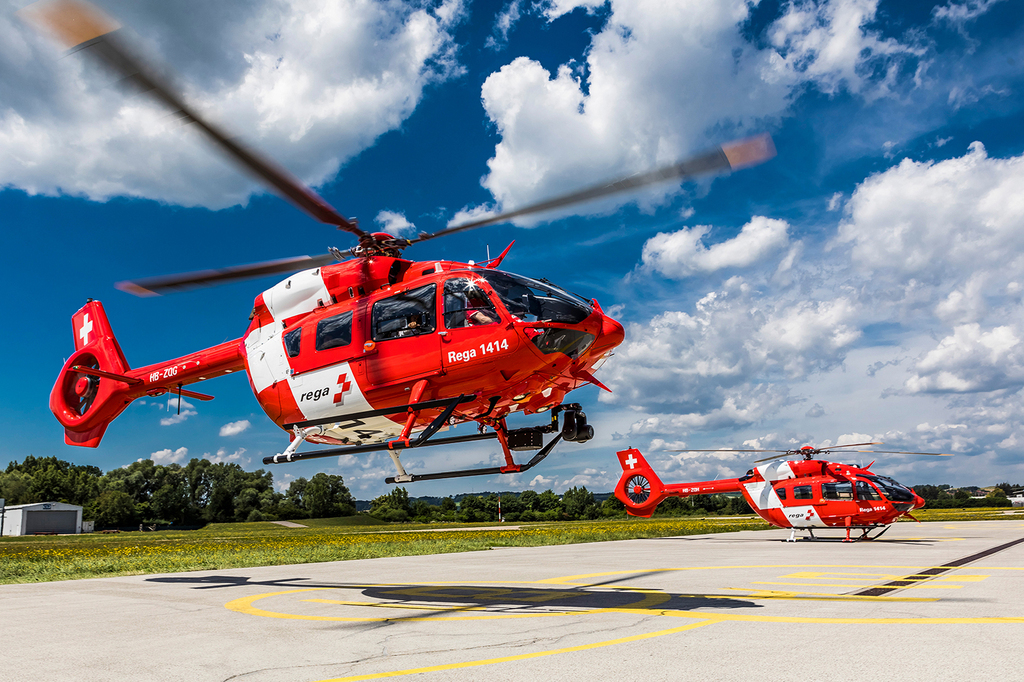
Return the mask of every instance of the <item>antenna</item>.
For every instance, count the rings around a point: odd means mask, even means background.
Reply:
[[[491,260],[489,248],[489,245],[490,244],[486,245],[486,257],[487,261],[490,261]]]

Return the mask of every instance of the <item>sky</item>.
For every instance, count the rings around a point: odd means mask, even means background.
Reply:
[[[510,208],[669,163],[736,138],[768,131],[779,155],[766,164],[727,175],[656,187],[510,225],[489,227],[417,245],[406,257],[479,261],[516,241],[502,269],[551,281],[593,299],[626,327],[626,340],[596,376],[614,392],[585,387],[569,396],[584,406],[597,437],[585,444],[561,443],[544,463],[526,474],[410,483],[412,497],[503,490],[611,490],[619,477],[615,451],[639,447],[668,483],[738,476],[751,466],[749,453],[676,453],[678,449],[777,448],[882,441],[885,449],[956,453],[952,458],[879,455],[874,469],[907,484],[987,485],[1024,481],[1024,18],[1018,0],[885,1],[599,0],[225,0],[221,2],[97,0],[147,56],[164,67],[197,110],[281,163],[363,227],[434,232],[465,215]],[[82,52],[67,54],[14,17],[24,1],[0,0],[0,265],[5,284],[0,466],[33,453],[111,470],[142,458],[165,464],[203,457],[253,470],[287,445],[287,435],[266,418],[243,376],[224,377],[195,386],[215,401],[139,399],[112,423],[98,449],[68,447],[47,402],[58,371],[74,348],[70,317],[89,297],[100,299],[132,367],[169,359],[242,336],[254,298],[280,276],[143,300],[115,290],[116,281],[349,248],[352,238],[317,222],[266,190],[218,153],[193,126],[178,126],[155,102],[124,90]],[[386,453],[271,466],[277,488],[320,471],[341,475],[359,500],[382,495],[394,470]],[[404,452],[410,473],[490,466],[501,460],[494,442]],[[547,420],[540,414],[509,421],[514,428]],[[843,460],[867,464],[872,455],[849,455]]]

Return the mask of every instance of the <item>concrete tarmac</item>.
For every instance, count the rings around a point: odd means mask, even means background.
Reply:
[[[1024,520],[958,523],[897,524],[878,541],[847,544],[836,540],[787,543],[788,531],[749,532],[453,554],[0,586],[0,680],[15,682],[163,680],[273,682],[412,678],[428,680],[767,680],[962,679],[1015,679],[1024,660]]]

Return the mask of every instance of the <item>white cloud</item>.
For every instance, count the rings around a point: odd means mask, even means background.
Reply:
[[[995,390],[1009,388],[1020,388],[1024,383],[1024,344],[1011,327],[1002,325],[985,332],[977,323],[956,326],[953,334],[942,339],[936,348],[928,352],[915,364],[913,376],[906,381],[905,390],[909,393],[963,393]]]
[[[849,217],[839,226],[838,241],[852,246],[852,258],[857,265],[891,278],[919,280],[927,284],[945,280],[952,271],[970,274],[981,272],[1019,272],[1024,241],[1024,155],[1001,160],[989,158],[981,142],[973,142],[965,156],[938,162],[917,162],[907,159],[891,169],[872,176],[859,185],[846,207]]]
[[[249,428],[252,424],[247,420],[241,420],[239,421],[231,422],[224,425],[220,428],[219,435],[222,436],[232,436],[240,434]]]
[[[168,398],[166,406],[169,416],[160,419],[160,425],[167,426],[177,424],[183,422],[189,417],[197,414],[193,404],[182,398],[176,396],[173,398]]]
[[[800,0],[789,3],[785,14],[774,23],[768,32],[772,44],[778,51],[778,58],[792,76],[798,75],[812,82],[825,93],[834,93],[844,86],[855,94],[868,88],[869,79],[866,75],[879,68],[884,70],[893,66],[895,57],[919,56],[922,50],[901,43],[894,39],[881,39],[878,32],[867,28],[876,18],[878,0]],[[884,92],[889,82],[888,78],[876,85],[880,93]]]
[[[374,220],[380,225],[382,230],[395,236],[398,236],[404,233],[412,233],[415,229],[415,225],[409,222],[403,213],[384,210],[381,210]]]
[[[756,216],[743,226],[737,237],[709,246],[705,245],[703,239],[711,230],[711,226],[701,225],[671,233],[660,233],[646,242],[643,247],[642,262],[644,268],[677,279],[700,273],[708,273],[727,268],[745,267],[758,262],[767,256],[788,246],[788,225],[785,221]]]
[[[188,100],[216,121],[230,122],[230,128],[275,158],[301,178],[315,184],[333,177],[342,163],[370,145],[377,136],[396,127],[414,110],[426,85],[459,73],[450,32],[465,13],[460,0],[452,0],[431,11],[416,2],[371,3],[358,0],[324,3],[313,0],[269,0],[201,5],[140,4],[108,0],[113,12],[142,34],[138,40],[181,71]],[[117,79],[93,66],[86,49],[60,60],[58,50],[13,17],[16,3],[6,0],[0,19],[0,99],[5,105],[0,115],[0,185],[43,194],[71,194],[101,201],[113,196],[145,197],[188,206],[197,205],[218,208],[245,202],[254,189],[253,181],[217,155],[193,125],[170,130],[168,114],[145,97],[127,97],[109,85]]]
[[[846,86],[856,92],[880,92],[895,75],[868,75],[912,54],[914,50],[891,39],[883,39],[867,28],[875,16],[875,1],[857,0],[793,4],[769,31],[773,45],[761,48],[743,37],[740,29],[754,5],[743,0],[721,2],[632,0],[611,3],[612,11],[603,29],[594,36],[584,64],[564,64],[551,73],[537,61],[521,56],[488,77],[481,90],[485,111],[501,136],[483,183],[503,210],[540,200],[569,189],[677,161],[709,144],[763,129],[766,121],[785,114],[798,87],[812,82],[829,93]],[[635,194],[574,211],[605,212],[614,202],[655,202],[675,188],[659,187],[638,198]],[[581,2],[548,4],[547,16],[552,20]]]
[[[149,457],[155,464],[164,465],[175,463],[182,463],[187,455],[189,450],[185,447],[181,447],[175,450],[165,449],[154,452]]]
[[[204,453],[203,458],[210,461],[215,464],[220,463],[241,463],[248,464],[250,460],[242,456],[246,453],[246,448],[239,448],[234,452],[229,454],[225,448],[219,448],[214,456],[209,453]]]
[[[933,8],[932,15],[936,21],[946,21],[955,25],[960,25],[973,20],[989,11],[992,6],[1003,0],[969,0],[959,3],[951,1],[945,5]]]

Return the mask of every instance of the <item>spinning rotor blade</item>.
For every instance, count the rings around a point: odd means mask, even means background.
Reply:
[[[883,444],[880,442],[870,442],[866,443],[848,444],[841,445],[831,446],[821,448],[819,449],[823,451],[830,450],[840,448],[852,447],[872,445],[879,444]],[[874,452],[880,452],[879,450]]]
[[[954,456],[954,453],[934,453],[916,452],[894,451],[868,450],[857,450],[853,452],[892,454],[924,455],[929,456]]]
[[[735,170],[759,164],[774,157],[777,153],[772,140],[768,133],[723,144],[714,150],[666,167],[633,175],[608,183],[598,185],[497,215],[466,223],[431,234],[424,233],[408,242],[413,244],[451,234],[494,224],[507,222],[514,218],[584,202],[671,179],[683,179],[720,170]]]
[[[19,15],[35,26],[52,35],[67,49],[87,49],[140,91],[151,94],[169,108],[183,122],[196,124],[227,154],[315,219],[361,237],[367,236],[355,223],[344,218],[320,196],[273,162],[250,150],[204,119],[184,102],[180,95],[138,56],[134,54],[119,34],[120,25],[97,9],[80,0],[43,0],[20,10]]]
[[[328,265],[338,259],[333,255],[327,254],[315,257],[303,256],[267,261],[251,264],[150,278],[134,281],[123,281],[115,284],[115,288],[141,297],[156,296],[175,291],[278,273],[289,273]]]
[[[663,452],[789,452],[784,450],[749,449],[674,449],[670,450],[663,450]]]

